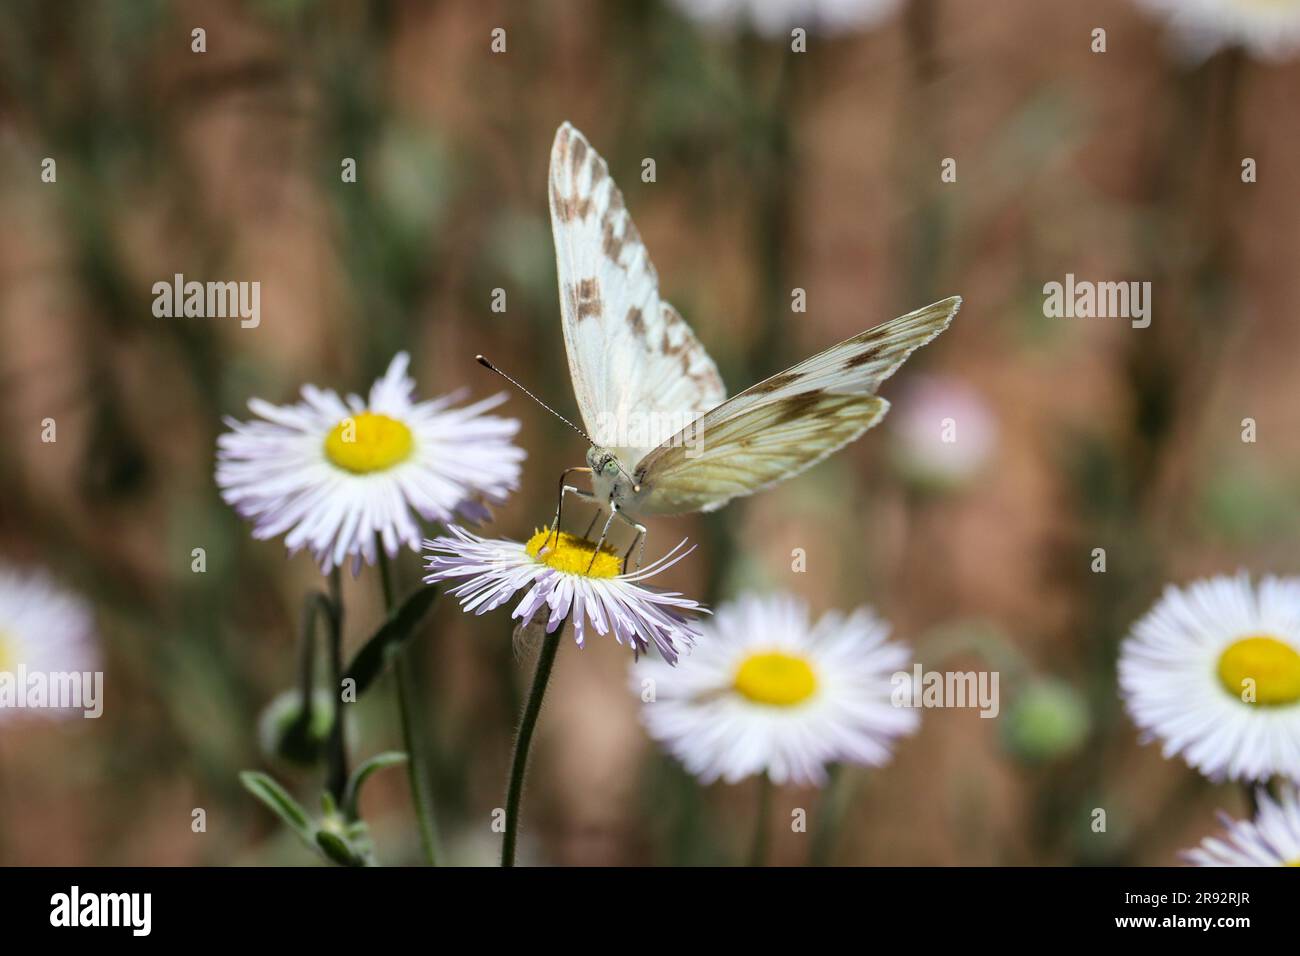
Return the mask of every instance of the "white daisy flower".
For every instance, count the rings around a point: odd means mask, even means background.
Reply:
[[[1203,59],[1226,46],[1240,46],[1261,58],[1271,60],[1285,59],[1300,50],[1300,0],[1138,0],[1139,4],[1168,21],[1177,47],[1192,59]]]
[[[459,598],[463,610],[481,614],[504,605],[525,587],[529,589],[512,613],[512,618],[530,621],[545,605],[548,609],[545,632],[552,633],[567,619],[573,624],[578,645],[584,645],[587,623],[601,636],[612,631],[619,643],[628,643],[638,655],[652,644],[670,664],[699,637],[698,625],[684,614],[702,612],[702,605],[678,593],[646,588],[642,583],[677,563],[694,549],[684,549],[685,540],[659,559],[632,573],[622,573],[622,558],[606,546],[596,553],[594,543],[576,535],[544,529],[536,532],[527,543],[484,538],[451,525],[450,535],[424,542],[429,553],[427,584],[465,578],[449,592]]]
[[[400,352],[370,391],[368,400],[308,385],[302,388],[303,402],[281,407],[255,398],[248,407],[263,420],[243,423],[227,418],[231,431],[219,437],[216,481],[225,500],[254,524],[254,538],[267,539],[283,534],[291,554],[307,547],[325,572],[352,556],[354,568],[376,561],[376,534],[390,558],[403,545],[417,551],[422,536],[416,517],[444,523],[459,514],[477,521],[489,516],[484,502],[500,504],[517,485],[524,452],[509,441],[519,429],[519,421],[482,414],[505,401],[504,393],[456,409],[457,394],[426,402],[414,402],[415,382],[406,374],[410,356]]]
[[[891,704],[891,676],[906,665],[910,650],[902,643],[887,643],[888,627],[866,607],[846,616],[832,611],[813,624],[806,604],[790,596],[746,597],[719,608],[695,651],[674,670],[655,660],[644,660],[632,669],[632,687],[644,702],[641,715],[648,732],[706,784],[721,778],[730,784],[765,772],[774,783],[824,784],[827,763],[840,761],[877,767],[889,762],[894,738],[914,731],[920,723],[917,711]]]
[[[711,28],[733,28],[742,23],[751,24],[760,35],[770,38],[788,35],[791,28],[802,27],[812,33],[833,34],[869,29],[892,16],[900,8],[901,0],[673,0],[674,5],[693,20]]]
[[[1257,791],[1257,813],[1252,821],[1235,821],[1223,813],[1219,817],[1227,832],[1225,840],[1206,838],[1197,849],[1187,851],[1182,855],[1191,863],[1198,866],[1277,866],[1300,867],[1300,800],[1294,787],[1286,786],[1276,802],[1263,787]]]
[[[19,707],[12,695],[27,694],[34,682],[49,686],[56,683],[49,680],[50,675],[81,674],[96,671],[100,663],[92,610],[83,599],[58,587],[49,576],[41,572],[22,572],[0,567],[0,683],[8,686],[0,687],[0,721],[22,715],[57,717],[79,716],[82,711],[45,705]]]
[[[1190,765],[1213,779],[1263,780],[1277,774],[1300,780],[1300,579],[1265,577],[1255,589],[1245,573],[1233,578],[1222,576],[1193,583],[1184,590],[1169,586],[1156,606],[1136,624],[1120,650],[1119,681],[1130,714],[1147,738],[1161,738],[1165,757],[1181,754]]]

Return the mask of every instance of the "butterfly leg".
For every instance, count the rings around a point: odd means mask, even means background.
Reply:
[[[632,527],[636,530],[636,534],[623,557],[623,573],[627,574],[627,563],[633,550],[639,543],[638,562],[636,566],[637,571],[643,565],[645,545],[648,532],[644,525],[633,522]],[[624,515],[624,520],[628,520]]]
[[[592,473],[592,468],[584,466],[569,467],[562,472],[559,481],[559,490],[555,515],[551,528],[552,535],[558,536],[563,502],[566,491],[571,490],[577,493],[582,493],[575,487],[566,485],[566,478],[573,473]],[[551,535],[547,535],[547,547],[551,547]]]
[[[594,565],[596,557],[599,553],[604,544],[610,527],[613,521],[615,516],[619,514],[619,507],[614,501],[610,501],[609,505],[610,509],[609,515],[605,522],[599,539],[596,543],[586,572],[589,573]]]

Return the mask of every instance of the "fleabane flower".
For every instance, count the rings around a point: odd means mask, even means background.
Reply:
[[[25,701],[20,707],[12,695],[28,695],[32,683],[51,688],[66,684],[65,680],[55,680],[53,675],[79,675],[95,671],[100,664],[92,608],[82,598],[59,587],[43,572],[25,572],[0,566],[0,681],[9,684],[8,688],[0,688],[0,722],[20,715],[58,717],[80,716],[81,711],[60,705],[46,693],[44,702],[35,704]]]
[[[527,622],[544,613],[546,633],[552,633],[567,620],[572,623],[578,645],[584,645],[588,625],[599,635],[612,633],[621,644],[629,644],[638,655],[653,645],[666,661],[672,662],[699,637],[698,625],[686,615],[703,611],[701,604],[680,594],[651,588],[643,584],[691,553],[684,540],[661,558],[631,573],[622,573],[622,558],[607,547],[596,550],[595,543],[563,531],[539,530],[526,543],[484,538],[453,525],[449,535],[425,542],[428,557],[426,583],[461,581],[450,590],[465,611],[482,614],[510,602],[518,592],[527,589],[511,616]]]
[[[1255,56],[1269,60],[1285,59],[1300,51],[1300,0],[1137,0],[1140,5],[1168,21],[1175,43],[1184,54],[1193,59],[1203,59],[1223,47],[1240,46]]]
[[[675,669],[648,658],[632,668],[631,685],[642,700],[642,720],[650,735],[706,784],[721,778],[730,784],[765,772],[774,783],[824,784],[828,762],[881,766],[890,760],[895,739],[918,728],[918,711],[891,703],[891,676],[905,666],[910,652],[904,644],[887,642],[888,626],[865,607],[846,616],[832,611],[813,623],[806,605],[791,596],[747,597],[718,608],[693,653]]]
[[[674,5],[693,20],[711,28],[734,28],[741,24],[749,24],[761,35],[770,38],[788,35],[791,28],[802,27],[810,32],[832,35],[871,28],[892,16],[900,7],[900,0],[673,0]]]
[[[1294,786],[1285,786],[1276,802],[1263,787],[1258,790],[1256,800],[1258,808],[1253,820],[1236,821],[1224,814],[1219,815],[1226,832],[1224,839],[1206,838],[1198,848],[1183,852],[1183,856],[1192,864],[1200,866],[1257,867],[1279,866],[1300,867],[1300,799]]]
[[[1168,587],[1155,607],[1136,624],[1120,650],[1119,682],[1129,713],[1148,738],[1160,738],[1166,758],[1181,754],[1188,763],[1212,779],[1262,780],[1276,774],[1300,780],[1300,579],[1266,577],[1254,588],[1246,574],[1198,581],[1185,588]]]
[[[376,536],[390,557],[403,545],[417,551],[423,535],[416,518],[445,523],[458,515],[477,521],[488,516],[486,504],[500,504],[517,485],[524,452],[510,442],[520,426],[517,420],[483,414],[506,400],[503,393],[457,408],[458,394],[420,403],[414,400],[415,383],[407,374],[409,355],[399,352],[365,399],[307,385],[302,388],[302,401],[283,407],[252,398],[248,408],[261,419],[245,423],[226,419],[231,431],[219,436],[216,482],[225,501],[254,524],[253,536],[265,540],[283,534],[291,554],[307,547],[325,572],[353,557],[354,568],[376,561]]]
[[[998,441],[998,424],[994,413],[978,392],[956,379],[936,376],[916,376],[908,382],[896,401],[890,421],[895,457],[904,471],[920,483],[938,488],[955,488],[977,477],[995,453]]]

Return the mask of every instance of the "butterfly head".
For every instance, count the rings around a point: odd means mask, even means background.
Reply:
[[[616,454],[605,448],[592,446],[587,453],[587,464],[592,468],[593,476],[599,476],[611,481],[620,475],[620,466]]]
[[[624,467],[616,453],[606,448],[594,446],[587,451],[587,462],[592,471],[593,489],[597,497],[603,500],[620,501],[639,492],[640,488],[629,473]]]

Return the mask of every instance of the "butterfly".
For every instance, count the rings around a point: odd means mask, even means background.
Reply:
[[[608,515],[597,548],[602,545],[616,514],[634,524],[644,545],[645,530],[634,517],[711,511],[799,474],[856,439],[882,419],[890,404],[875,391],[913,352],[946,329],[962,304],[960,297],[951,297],[860,333],[727,399],[716,365],[677,310],[660,298],[657,273],[605,162],[578,130],[566,122],[557,130],[550,158],[549,203],[557,262],[564,341],[575,394],[591,445],[586,468],[568,469],[561,478],[561,507],[569,474],[589,471],[593,498]]]

